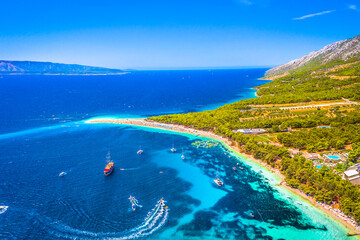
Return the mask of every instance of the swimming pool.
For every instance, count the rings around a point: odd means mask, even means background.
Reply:
[[[340,157],[335,155],[327,155],[327,157],[331,159],[338,160],[340,159]]]

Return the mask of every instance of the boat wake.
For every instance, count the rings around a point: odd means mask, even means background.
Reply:
[[[128,171],[133,170],[137,170],[140,168],[138,167],[136,168],[120,168],[121,171]]]
[[[138,226],[129,230],[123,232],[103,233],[99,233],[87,231],[83,231],[78,229],[73,228],[67,225],[60,223],[59,221],[53,222],[45,221],[50,224],[49,229],[50,233],[62,238],[77,239],[96,239],[100,238],[105,239],[117,239],[122,240],[139,238],[148,236],[152,234],[165,224],[165,223],[168,218],[169,210],[164,201],[162,197],[157,203],[153,209],[149,211],[143,222]]]
[[[153,209],[148,213],[142,225],[133,229],[132,231],[136,231],[135,232],[128,236],[120,238],[118,239],[130,239],[148,236],[150,235],[161,227],[166,222],[168,215],[168,209],[166,205],[165,207],[165,202],[162,197],[157,203]]]
[[[136,207],[138,207],[142,208],[142,205],[139,204],[138,200],[134,197],[130,195],[129,199],[131,204],[132,204],[132,210],[135,211],[136,209]]]
[[[8,208],[8,206],[0,206],[0,214],[2,214],[6,212]]]

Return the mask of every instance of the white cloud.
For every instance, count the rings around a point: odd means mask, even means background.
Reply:
[[[355,5],[351,5],[350,4],[349,9],[356,10],[357,10],[357,6]]]
[[[293,20],[301,20],[312,17],[317,16],[318,16],[334,12],[336,10],[327,10],[329,11],[325,11],[317,13],[311,14],[296,18],[291,19]]]

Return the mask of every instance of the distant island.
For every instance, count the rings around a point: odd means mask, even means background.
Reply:
[[[124,74],[125,71],[117,69],[112,69],[100,67],[87,66],[83,65],[71,64],[56,63],[48,62],[24,61],[12,61],[0,60],[0,74],[45,74],[62,75],[60,74],[67,75],[94,75],[117,74]]]

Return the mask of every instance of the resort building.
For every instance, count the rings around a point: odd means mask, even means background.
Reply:
[[[308,160],[315,161],[319,159],[320,157],[320,155],[316,153],[309,153],[305,152],[304,154],[303,152],[303,156]]]
[[[348,180],[353,184],[358,185],[360,185],[360,173],[359,175],[360,168],[360,164],[355,164],[355,165],[348,168],[344,173],[344,178]]]
[[[354,165],[347,168],[347,170],[359,170],[360,166],[360,163],[358,163]]]
[[[266,130],[264,129],[259,128],[255,128],[253,129],[243,129],[233,130],[233,132],[239,132],[245,134],[256,134],[266,132]]]
[[[333,153],[331,154],[324,154],[323,156],[324,160],[330,163],[341,163],[345,160],[343,160],[343,156],[341,154],[337,153]]]
[[[292,156],[296,156],[294,155],[300,154],[300,150],[298,149],[287,149],[290,151],[291,155]]]

